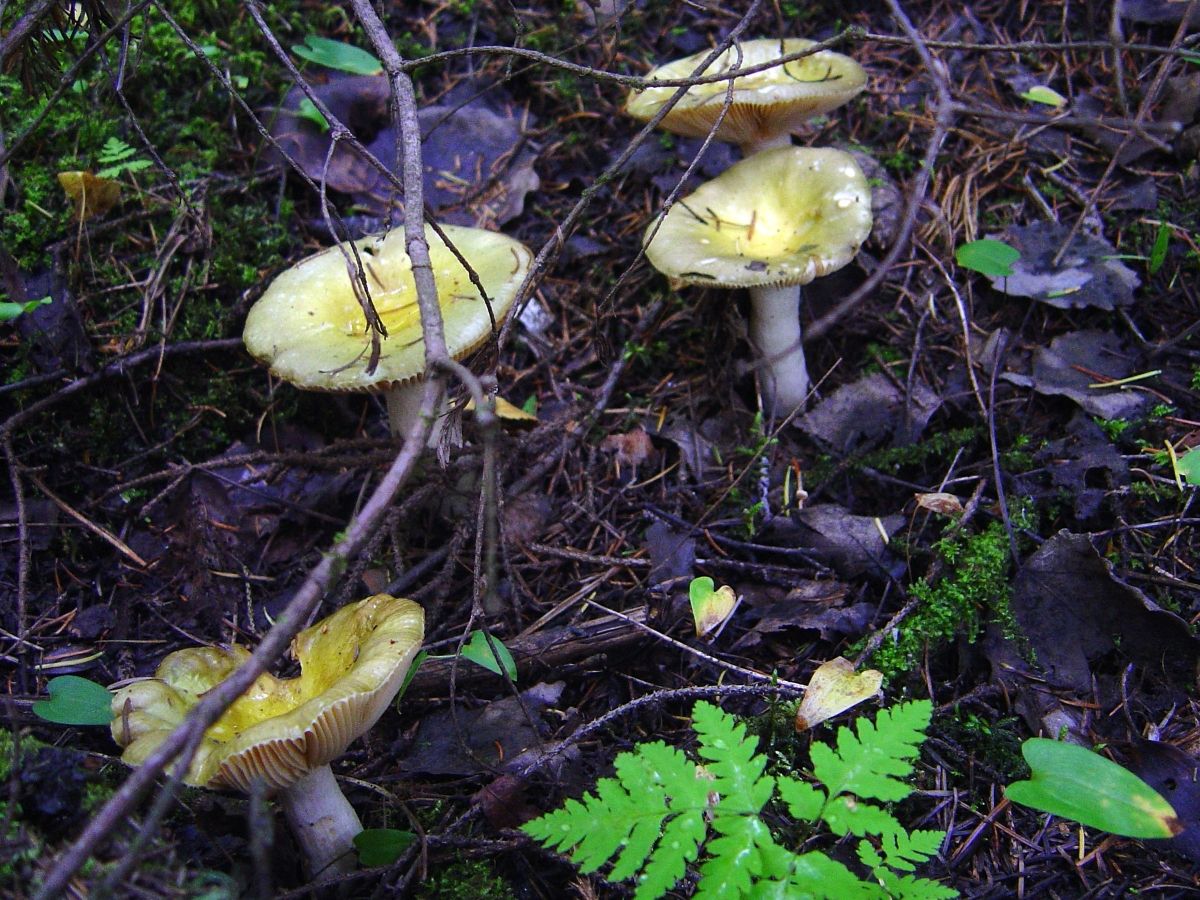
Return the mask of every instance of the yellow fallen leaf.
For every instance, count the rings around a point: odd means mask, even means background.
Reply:
[[[930,493],[919,493],[915,495],[916,504],[923,509],[953,517],[960,516],[964,510],[961,502],[957,496],[944,492],[932,492]]]
[[[882,673],[875,670],[867,670],[856,674],[852,663],[841,656],[820,665],[811,677],[806,693],[797,711],[795,727],[797,732],[802,732],[853,707],[879,692],[882,682]]]
[[[99,177],[87,171],[64,171],[57,174],[58,181],[73,205],[75,218],[84,221],[105,214],[118,202],[120,195],[120,186],[117,181]]]
[[[692,579],[689,590],[689,597],[697,636],[703,638],[718,629],[733,613],[737,605],[736,592],[729,585],[716,588],[714,580],[706,575]]]
[[[495,396],[495,412],[498,418],[511,421],[539,422],[537,416],[526,411],[508,401],[502,397]],[[475,410],[474,400],[469,400],[465,407],[468,411]]]

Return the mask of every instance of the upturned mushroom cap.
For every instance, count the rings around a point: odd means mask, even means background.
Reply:
[[[731,106],[716,133],[717,139],[750,148],[798,130],[806,120],[845,104],[866,87],[866,72],[850,57],[830,51],[822,51],[751,75],[734,78]],[[711,131],[725,103],[729,83],[724,80],[695,85],[677,102],[660,125],[668,130],[687,137],[703,137]],[[716,75],[734,68],[750,68],[814,47],[814,42],[802,39],[760,39],[744,42],[722,53],[702,75]],[[651,119],[678,89],[671,86],[633,91],[626,102],[626,112],[642,121]],[[678,80],[690,78],[708,53],[704,52],[662,65],[648,74],[650,80]]]
[[[248,314],[243,337],[248,352],[284,380],[304,389],[331,391],[381,390],[419,379],[424,371],[424,345],[414,280],[402,229],[355,241],[375,307],[389,334],[381,343],[381,354],[374,372],[367,373],[372,340],[341,250],[335,246],[309,257],[278,276]],[[462,264],[428,225],[425,232],[437,285],[448,350],[456,359],[465,356],[486,342],[492,326],[487,307]],[[499,233],[474,228],[443,226],[442,230],[475,271],[491,303],[496,322],[502,322],[533,259],[526,246]]]
[[[293,641],[292,652],[302,668],[298,678],[282,679],[264,673],[207,731],[184,780],[191,785],[247,791],[256,779],[276,790],[289,787],[314,769],[328,764],[377,721],[397,692],[424,637],[424,610],[412,601],[380,594],[346,606],[299,634]],[[125,749],[122,760],[133,767],[141,764],[205,694],[231,674],[250,654],[236,645],[228,649],[208,647],[180,650],[165,657],[153,678],[118,689],[113,700],[112,737]]]
[[[655,232],[653,226],[646,232],[646,254],[653,266],[677,283],[732,288],[804,284],[849,264],[870,232],[872,219],[869,185],[853,157],[839,150],[786,147],[760,153],[740,161],[673,206]]]

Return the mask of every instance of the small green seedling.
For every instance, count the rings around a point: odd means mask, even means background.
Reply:
[[[1175,459],[1175,468],[1178,474],[1191,485],[1200,485],[1200,447],[1194,447]]]
[[[297,117],[309,121],[322,132],[328,132],[329,128],[328,122],[323,115],[318,109],[311,99],[305,97],[300,102],[296,112]]]
[[[40,306],[51,303],[51,298],[47,296],[36,300],[21,303],[4,301],[0,303],[0,321],[10,321],[25,313],[29,312]]]
[[[959,246],[956,251],[956,262],[960,266],[990,277],[1008,277],[1014,275],[1013,266],[1021,256],[1020,251],[1005,242],[992,239],[980,239]]]
[[[84,678],[71,675],[64,675],[50,680],[46,685],[51,699],[36,701],[32,706],[34,714],[45,720],[59,724],[82,726],[108,726],[112,721],[112,694],[103,686]]]
[[[767,760],[743,725],[714,705],[702,702],[693,708],[693,727],[698,737],[699,764],[661,741],[644,743],[614,759],[616,777],[599,780],[594,793],[523,825],[523,831],[547,847],[566,851],[583,872],[593,872],[612,860],[608,880],[634,879],[636,900],[661,897],[685,877],[689,868],[698,869],[695,897],[946,898],[958,896],[953,890],[911,873],[938,852],[945,832],[905,829],[881,803],[897,803],[912,792],[901,779],[910,775],[932,713],[929,701],[913,701],[879,712],[875,723],[860,717],[856,731],[840,728],[835,746],[816,741],[810,751],[814,784],[790,776],[765,774]],[[792,832],[808,837],[821,822],[835,835],[848,839],[869,876],[865,879],[821,850],[798,852],[777,841],[762,813],[772,798],[803,826]],[[816,843],[801,836],[807,847]]]
[[[481,630],[475,630],[461,651],[463,657],[496,674],[504,674],[510,681],[517,682],[517,670],[514,658],[509,650],[499,639],[492,637],[491,641],[495,647],[494,654],[487,635]]]
[[[1143,780],[1120,765],[1083,747],[1060,741],[1033,737],[1022,745],[1022,754],[1031,768],[1031,779],[1008,785],[1004,794],[1011,801],[1117,835],[1135,838],[1170,838],[1182,831],[1184,826],[1169,803]]]
[[[706,575],[692,579],[689,588],[689,597],[697,636],[702,638],[712,634],[715,639],[719,628],[731,617],[737,605],[737,597],[734,589],[726,585],[716,589],[714,580]]]
[[[360,864],[368,867],[392,865],[417,837],[411,832],[388,828],[364,829],[352,839],[358,854]]]
[[[1148,273],[1153,276],[1160,270],[1166,259],[1170,243],[1171,233],[1171,226],[1165,222],[1161,222],[1158,227],[1147,265]]]
[[[1019,95],[1024,100],[1054,107],[1059,107],[1063,106],[1067,103],[1067,99],[1062,95],[1050,88],[1045,86],[1037,85],[1024,92]]]
[[[366,51],[348,44],[314,35],[308,35],[303,45],[292,45],[292,52],[303,59],[332,69],[358,75],[377,75],[383,71],[381,63],[375,56]]]

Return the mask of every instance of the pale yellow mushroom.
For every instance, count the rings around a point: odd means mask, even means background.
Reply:
[[[328,764],[344,753],[349,744],[371,728],[394,699],[424,638],[424,612],[412,601],[380,594],[346,606],[299,634],[292,643],[292,654],[300,664],[300,676],[286,680],[264,673],[207,731],[183,780],[189,785],[249,792],[256,780],[278,799],[315,876],[354,869],[352,838],[362,830],[361,822],[337,784]],[[115,692],[111,730],[115,741],[125,749],[121,760],[132,766],[140,765],[164,740],[206,692],[218,685],[249,657],[249,650],[236,646],[185,649],[166,655],[153,678],[135,682]]]
[[[646,235],[646,254],[651,263],[676,284],[695,284],[724,288],[749,288],[751,304],[750,339],[765,362],[762,380],[765,405],[778,416],[787,415],[803,405],[810,387],[802,345],[799,312],[801,285],[839,269],[851,261],[870,232],[872,221],[870,187],[853,157],[839,150],[784,147],[759,153],[742,160],[677,203],[657,226],[651,226]]]
[[[866,72],[850,57],[827,50],[734,79],[731,105],[714,136],[719,140],[740,145],[744,156],[790,144],[790,136],[810,119],[845,104],[866,87]],[[691,86],[660,123],[666,130],[688,137],[705,137],[713,128],[725,104],[729,82],[717,80]],[[814,47],[814,41],[794,39],[760,39],[743,42],[722,53],[701,75],[718,75],[731,70],[755,67]],[[642,121],[650,120],[677,91],[677,87],[653,87],[632,92],[626,102],[626,112]],[[686,80],[694,76],[707,51],[659,66],[646,77],[655,80]]]
[[[385,391],[392,434],[402,434],[419,411],[425,351],[414,281],[402,229],[355,240],[372,301],[388,335],[380,340],[380,356],[371,370],[372,339],[341,248],[333,247],[309,257],[279,275],[248,313],[243,338],[247,351],[280,378],[302,389],[336,392]],[[495,231],[443,225],[444,233],[477,275],[491,305],[491,312],[459,259],[430,227],[425,228],[444,326],[447,348],[454,359],[463,358],[483,345],[508,312],[533,258],[526,246]]]

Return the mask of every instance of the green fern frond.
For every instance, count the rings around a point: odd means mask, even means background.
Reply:
[[[859,837],[874,834],[886,834],[903,829],[892,815],[885,810],[849,795],[841,795],[830,802],[823,811],[821,817],[835,835],[844,836],[849,834]]]
[[[836,751],[823,743],[814,743],[810,751],[814,776],[825,785],[831,798],[844,793],[854,793],[857,797],[893,802],[906,798],[912,790],[900,779],[912,773],[911,759],[917,756],[932,714],[932,704],[928,701],[915,701],[880,711],[875,725],[863,716],[856,721],[858,737],[847,727],[839,728]]]
[[[153,165],[150,160],[135,158],[136,149],[115,136],[108,138],[97,157],[97,161],[105,167],[96,172],[99,178],[114,178],[124,173],[131,173],[140,171]]]
[[[813,769],[831,793],[788,776],[765,775],[766,759],[742,724],[713,705],[699,702],[692,712],[701,765],[661,742],[643,744],[615,759],[616,777],[599,780],[594,793],[524,825],[522,830],[545,845],[567,852],[584,872],[592,872],[611,861],[610,880],[636,879],[636,898],[659,898],[683,878],[708,835],[695,894],[701,900],[735,898],[935,898],[956,896],[938,884],[906,874],[936,853],[943,836],[941,832],[906,832],[890,813],[859,798],[887,799],[910,791],[893,777],[908,774],[932,712],[929,702],[917,702],[880,712],[877,726],[859,719],[857,736],[843,728],[836,751],[822,744],[813,744]],[[820,852],[798,854],[780,845],[760,814],[776,790],[790,813],[803,823],[827,822],[835,833],[879,837],[879,847],[865,840],[858,847],[859,859],[875,878],[863,880],[850,869]]]
[[[114,136],[107,139],[97,158],[98,162],[107,165],[117,164],[135,155],[136,149]]]

